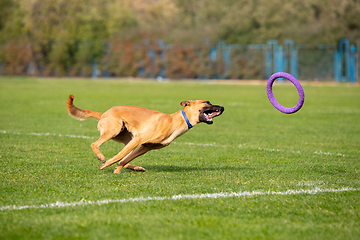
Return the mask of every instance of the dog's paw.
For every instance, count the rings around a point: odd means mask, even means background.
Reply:
[[[101,161],[102,162],[106,161],[105,160],[105,158],[103,154],[98,154],[97,157],[97,159]]]
[[[102,170],[106,168],[107,167],[109,166],[106,166],[106,162],[102,162],[102,163],[99,168],[99,170]]]
[[[134,166],[134,171],[145,172],[146,170],[146,169],[142,167],[136,166],[135,168]]]
[[[122,166],[117,166],[114,171],[114,173],[119,174],[121,172]]]

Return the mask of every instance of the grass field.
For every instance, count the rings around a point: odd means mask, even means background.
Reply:
[[[0,161],[0,239],[318,239],[360,239],[360,87],[343,85],[331,86],[313,86],[304,84],[305,100],[303,108],[295,114],[287,115],[276,110],[267,99],[265,85],[223,84],[211,84],[204,82],[157,82],[78,79],[4,78],[0,79]],[[100,164],[89,145],[99,137],[96,120],[77,121],[68,115],[65,104],[69,94],[75,94],[75,106],[103,112],[115,105],[134,105],[146,107],[168,113],[172,113],[181,109],[180,101],[192,99],[204,99],[225,107],[225,113],[214,120],[214,125],[199,124],[166,148],[148,153],[132,162],[147,169],[145,173],[133,172],[125,169],[119,174],[113,174],[113,166],[102,171],[98,170]],[[288,107],[294,106],[297,101],[296,89],[291,85],[275,83],[274,92],[279,102]],[[113,142],[106,142],[101,149],[107,159],[118,153],[123,145]]]

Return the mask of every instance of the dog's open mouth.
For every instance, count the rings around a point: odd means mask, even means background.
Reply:
[[[207,121],[212,121],[212,117],[213,118],[221,114],[222,112],[219,110],[215,110],[217,111],[212,112],[214,111],[208,111],[204,112],[204,115]]]
[[[205,107],[201,112],[199,118],[201,122],[205,122],[208,124],[212,124],[213,122],[213,118],[217,116],[221,115],[224,110],[225,109],[221,106],[212,106],[210,107]]]

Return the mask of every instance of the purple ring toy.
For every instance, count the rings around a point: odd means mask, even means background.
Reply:
[[[267,95],[269,100],[276,109],[286,114],[289,114],[297,112],[302,106],[304,102],[304,92],[302,87],[298,80],[290,74],[283,72],[277,72],[272,75],[269,79],[267,83]],[[272,91],[272,86],[274,82],[277,78],[283,78],[287,79],[294,84],[297,89],[299,95],[299,99],[297,104],[296,106],[291,108],[287,108],[278,103],[278,102],[275,98]]]

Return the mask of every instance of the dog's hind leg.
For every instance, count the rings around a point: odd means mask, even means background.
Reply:
[[[98,140],[91,144],[91,147],[94,152],[99,160],[104,161],[105,161],[105,157],[104,156],[100,151],[100,147],[102,144],[118,135],[121,131],[123,127],[122,121],[120,121],[115,118],[111,117],[107,117],[100,120],[98,124],[98,128],[101,133],[100,137]]]
[[[145,172],[146,170],[146,169],[140,166],[136,166],[128,164],[126,164],[123,168],[135,171],[141,172]],[[117,170],[119,167],[118,165],[115,169],[114,173],[118,173],[121,171]]]
[[[144,154],[150,150],[152,149],[147,147],[146,147],[143,145],[142,145],[137,149],[133,151],[133,152],[129,154],[120,161],[118,165],[115,169],[114,173],[120,173],[121,169],[124,168],[136,171],[140,171],[144,172],[146,171],[145,168],[128,164],[129,162],[138,157]]]
[[[138,137],[134,137],[119,153],[112,158],[101,164],[100,169],[101,170],[102,170],[117,162],[121,160],[131,153],[140,145],[140,140]],[[125,164],[121,165],[124,166]]]

